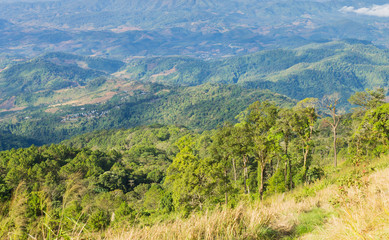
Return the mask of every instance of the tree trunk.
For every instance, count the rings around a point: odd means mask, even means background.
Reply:
[[[304,182],[306,182],[307,170],[307,159],[309,151],[309,145],[307,145],[304,153],[304,161],[303,165],[304,171],[304,175],[303,179],[304,177]]]
[[[243,157],[244,169],[244,190],[245,194],[249,193],[249,191],[247,187],[247,156],[245,156]]]
[[[334,167],[337,167],[337,150],[336,146],[337,138],[336,131],[336,127],[333,127],[333,136],[334,136],[333,140],[333,144],[334,158]]]
[[[227,170],[225,170],[225,179],[226,177],[225,184],[225,205],[227,208],[228,204],[228,199],[227,184],[227,180],[226,182],[227,178]]]
[[[284,183],[286,188],[288,188],[288,161],[285,161],[284,172]]]
[[[234,178],[234,182],[236,188],[237,182],[237,178],[236,165],[234,157],[232,160],[233,164]]]
[[[289,189],[290,191],[293,187],[292,180],[292,169],[291,164],[291,160],[288,156],[288,165],[289,177],[288,182],[289,180]]]
[[[263,199],[264,185],[264,181],[265,169],[266,163],[259,163],[260,176],[259,193],[261,201]]]
[[[292,180],[291,165],[291,161],[289,157],[288,152],[289,138],[287,134],[285,137],[285,155],[287,159],[287,161],[285,163],[285,185],[290,191],[292,188]],[[289,176],[288,174],[289,172]]]

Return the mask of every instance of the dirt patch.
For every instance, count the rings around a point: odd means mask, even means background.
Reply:
[[[116,77],[127,78],[131,78],[133,74],[127,72],[127,70],[123,70],[123,71],[116,72],[112,74],[112,75]]]
[[[168,89],[163,89],[159,91],[154,94],[155,95],[157,95],[165,93],[169,93],[171,91]]]
[[[90,68],[86,62],[82,61],[76,61],[77,65],[81,68],[86,69],[90,69]]]
[[[54,108],[61,106],[67,105],[80,106],[88,104],[95,104],[105,102],[109,100],[118,93],[114,92],[106,92],[103,96],[97,97],[94,98],[90,96],[86,96],[79,99],[74,100],[59,104],[52,105],[51,107]]]
[[[109,100],[118,93],[114,92],[106,92],[104,96],[92,99],[91,100],[88,104],[94,104],[108,101]]]
[[[1,72],[9,68],[10,67],[6,67],[2,69],[0,69],[0,73]]]
[[[14,107],[16,108],[6,109],[0,110],[0,112],[7,112],[18,111],[23,110],[27,107]]]
[[[13,96],[12,97],[1,104],[0,105],[0,109],[11,109],[15,107],[15,102],[16,98],[17,97]]]
[[[118,88],[121,90],[119,91],[124,91],[128,92],[136,90],[141,90],[145,91],[145,87],[144,84],[142,84],[135,82],[123,81],[123,80],[121,81],[116,81],[114,87],[114,88]]]
[[[56,107],[53,108],[49,108],[44,111],[47,113],[54,113],[58,111],[60,109]]]
[[[150,78],[155,79],[158,77],[162,76],[166,76],[171,74],[177,72],[176,68],[174,66],[172,69],[164,71],[160,73],[152,75],[151,76]]]

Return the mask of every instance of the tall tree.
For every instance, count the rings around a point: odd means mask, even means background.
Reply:
[[[292,169],[291,158],[290,158],[288,150],[290,141],[293,136],[293,111],[290,109],[282,109],[279,113],[279,117],[277,120],[277,129],[281,134],[282,132],[283,140],[284,151],[285,167],[285,184],[289,190],[292,189]]]
[[[253,142],[251,141],[251,137],[249,129],[247,124],[243,124],[241,123],[234,126],[232,134],[233,145],[232,146],[233,154],[239,159],[241,159],[241,163],[243,164],[243,177],[244,193],[250,193],[250,189],[247,183],[248,175],[248,169],[250,162],[250,154],[252,151],[253,146]]]
[[[389,149],[389,103],[385,103],[378,107],[367,111],[364,117],[359,125],[357,130],[353,133],[353,141],[357,151],[356,152],[358,156],[372,154],[379,155],[388,151]]]
[[[308,157],[311,151],[312,138],[313,134],[314,127],[317,117],[317,115],[314,107],[301,107],[301,105],[297,105],[294,111],[292,119],[292,124],[294,132],[296,132],[303,145],[302,150],[303,148],[303,161],[304,181],[306,181],[306,176],[308,168]]]
[[[334,167],[337,167],[337,130],[340,122],[341,116],[339,113],[339,108],[338,110],[337,106],[339,103],[340,98],[339,97],[336,93],[332,95],[328,95],[324,96],[321,102],[321,107],[325,115],[329,116],[330,120],[326,119],[324,121],[330,125],[333,135],[333,142],[334,162]]]
[[[183,209],[188,212],[198,207],[201,209],[208,198],[212,196],[212,191],[214,182],[212,174],[215,168],[213,162],[209,159],[202,159],[197,156],[194,146],[195,144],[193,137],[188,135],[183,137],[178,141],[177,145],[180,151],[173,160],[167,171],[166,184],[171,184],[173,195],[173,199],[176,209]]]
[[[237,177],[236,162],[234,156],[232,156],[233,152],[231,145],[233,144],[232,135],[232,126],[227,123],[221,128],[217,130],[214,136],[214,140],[211,146],[211,150],[213,158],[218,162],[218,166],[223,172],[221,177],[223,184],[222,188],[224,192],[225,198],[225,205],[228,206],[228,193],[231,187],[229,183],[229,173],[232,166],[233,177],[234,179],[234,184],[236,187]]]
[[[248,124],[250,125],[250,129],[252,133],[253,147],[253,152],[255,156],[258,166],[257,174],[258,180],[258,192],[261,199],[263,198],[265,177],[265,172],[266,166],[270,160],[273,153],[276,148],[278,143],[273,132],[276,121],[279,109],[274,105],[266,101],[264,102],[259,102],[257,101],[249,106]]]

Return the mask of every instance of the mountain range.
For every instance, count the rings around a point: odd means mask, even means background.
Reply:
[[[125,128],[154,123],[183,125],[195,130],[202,131],[213,128],[226,121],[235,122],[234,118],[251,103],[257,100],[270,100],[282,106],[291,106],[300,100],[311,97],[319,98],[338,92],[341,101],[339,107],[347,109],[351,107],[347,100],[353,93],[379,87],[388,88],[389,64],[389,51],[364,41],[348,40],[308,45],[293,49],[265,50],[246,55],[214,60],[207,60],[182,56],[138,58],[126,62],[95,57],[88,57],[58,52],[45,54],[35,58],[24,60],[3,58],[4,68],[0,74],[0,127],[5,133],[27,138],[29,143],[34,138],[39,143],[58,142],[78,134],[100,129]]]
[[[3,53],[20,54],[31,56],[36,56],[49,51],[59,51],[113,58],[122,60],[138,56],[151,56],[182,55],[205,58],[211,58],[255,52],[262,49],[292,48],[314,42],[319,42],[350,38],[372,41],[376,44],[386,46],[389,38],[386,12],[387,2],[382,0],[367,1],[367,0],[340,1],[328,0],[277,0],[265,1],[243,0],[207,0],[197,1],[165,0],[139,1],[112,0],[108,1],[91,0],[81,1],[77,0],[61,1],[50,0],[32,1],[4,1],[0,2],[0,48]]]

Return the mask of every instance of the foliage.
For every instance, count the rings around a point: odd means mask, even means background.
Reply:
[[[250,90],[235,86],[215,84],[208,84],[194,87],[182,88],[172,88],[157,84],[153,84],[144,86],[141,84],[134,87],[145,87],[147,92],[138,91],[129,97],[125,92],[122,97],[114,98],[105,104],[89,105],[82,107],[66,107],[55,113],[48,113],[38,110],[31,113],[27,112],[18,117],[16,122],[10,119],[0,123],[0,128],[19,136],[27,136],[40,143],[56,143],[73,136],[97,130],[120,128],[128,128],[148,124],[173,124],[186,126],[191,129],[200,131],[213,129],[224,121],[234,121],[235,116],[245,109],[249,104],[257,100],[271,99],[280,105],[291,106],[294,101],[284,96],[261,90]]]
[[[325,119],[319,119],[312,99],[305,99],[293,108],[285,109],[267,101],[253,103],[236,117],[238,124],[225,123],[214,130],[197,133],[184,127],[156,125],[126,129],[97,131],[78,136],[57,145],[14,149],[0,152],[0,205],[1,225],[0,237],[12,235],[21,238],[30,235],[38,238],[61,237],[65,238],[88,231],[92,233],[112,229],[119,229],[127,225],[144,226],[178,216],[189,218],[195,214],[203,214],[220,209],[234,209],[242,201],[249,202],[254,199],[267,201],[275,194],[296,190],[293,201],[302,202],[307,197],[315,197],[318,191],[329,185],[328,175],[335,174],[339,170],[328,166],[328,159],[332,154],[323,150],[331,144],[331,134],[326,125]],[[366,111],[363,120],[352,114],[343,115],[339,122],[338,137],[346,140],[339,143],[340,156],[354,161],[343,161],[340,166],[349,164],[352,170],[338,178],[342,189],[357,186],[361,188],[367,188],[366,176],[374,168],[366,168],[369,155],[383,155],[387,153],[388,139],[388,104],[383,104]],[[314,224],[323,224],[326,213],[314,210],[301,215],[299,227],[288,229],[288,236],[298,236],[311,232]],[[283,236],[283,232],[274,228],[266,221],[250,230],[250,236],[272,237]]]
[[[118,128],[127,128],[154,123],[183,125],[198,131],[209,130],[226,121],[236,122],[233,118],[254,102],[267,100],[276,102],[277,106],[290,107],[294,104],[293,98],[300,100],[313,97],[321,97],[335,92],[339,93],[339,106],[349,108],[346,99],[354,93],[369,88],[381,87],[380,90],[370,90],[357,96],[363,102],[374,96],[378,102],[382,102],[383,90],[387,85],[386,77],[388,64],[385,51],[370,44],[356,43],[345,41],[310,45],[303,48],[291,50],[269,50],[247,55],[208,61],[186,57],[159,57],[130,60],[126,65],[119,61],[57,53],[51,53],[26,61],[21,61],[0,72],[0,115],[2,131],[24,138],[28,138],[36,144],[57,143],[70,137],[95,130]]]

